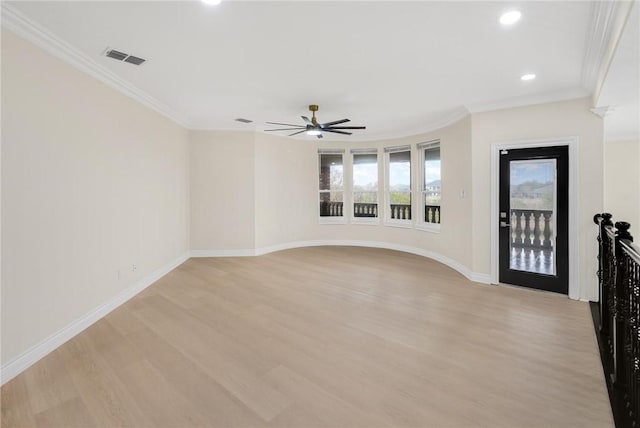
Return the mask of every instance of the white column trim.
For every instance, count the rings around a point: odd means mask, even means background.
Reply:
[[[592,105],[597,105],[601,90],[621,36],[633,6],[634,1],[598,1],[592,3],[591,19],[589,25],[590,30],[587,36],[586,47],[583,62],[582,84],[592,95]]]

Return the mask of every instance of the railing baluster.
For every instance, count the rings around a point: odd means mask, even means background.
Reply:
[[[543,248],[551,248],[551,220],[552,212],[545,212],[544,214],[543,212],[544,220],[544,233],[543,231],[544,241]]]
[[[514,244],[514,246],[522,246],[524,243],[523,237],[522,218],[525,215],[519,211],[516,211],[516,229],[515,233],[516,233]]]
[[[542,247],[542,238],[541,233],[540,222],[542,215],[541,216],[542,213],[536,211],[532,213],[533,218],[534,222],[533,239],[533,246],[536,247]]]
[[[512,209],[510,213],[511,235],[512,247],[540,249],[551,248],[551,225],[552,211],[548,210]]]
[[[533,223],[535,218],[533,212],[532,212],[525,214],[525,241],[526,239],[525,245],[529,246],[533,246],[533,240],[534,238],[533,233],[534,227]]]

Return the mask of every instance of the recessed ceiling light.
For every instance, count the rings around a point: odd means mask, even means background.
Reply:
[[[200,0],[204,3],[208,5],[219,5],[221,2],[221,0]]]
[[[516,10],[514,10],[505,13],[501,15],[499,20],[501,24],[506,25],[512,25],[519,21],[521,17],[521,12]]]
[[[528,81],[532,80],[536,78],[536,75],[532,73],[528,73],[521,76],[521,78],[522,81]]]

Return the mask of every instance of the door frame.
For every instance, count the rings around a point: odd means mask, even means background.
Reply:
[[[499,230],[498,226],[499,200],[499,185],[500,151],[509,149],[538,148],[558,146],[568,146],[569,158],[569,219],[569,229],[568,233],[569,245],[569,271],[568,298],[578,301],[581,297],[579,277],[580,273],[579,262],[579,186],[578,137],[566,137],[495,143],[491,144],[491,219],[490,223],[491,237],[491,284],[499,284],[499,247]]]

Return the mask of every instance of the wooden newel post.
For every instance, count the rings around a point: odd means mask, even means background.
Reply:
[[[626,366],[625,359],[626,354],[625,350],[626,340],[625,336],[626,326],[630,315],[629,306],[629,297],[624,278],[624,270],[622,253],[621,240],[632,240],[632,236],[629,232],[630,224],[626,222],[615,222],[616,233],[614,253],[615,265],[615,292],[615,334],[614,338],[615,342],[615,356],[614,363],[615,371],[614,387],[621,389],[626,390],[627,386]]]
[[[597,273],[599,288],[599,307],[600,319],[599,332],[605,339],[609,337],[610,333],[610,320],[611,316],[610,307],[612,306],[610,300],[614,296],[608,281],[610,274],[608,270],[609,263],[607,258],[613,256],[607,253],[607,247],[605,242],[606,236],[605,226],[613,226],[611,221],[612,215],[609,213],[603,213],[594,215],[594,221],[598,226],[598,269]]]

